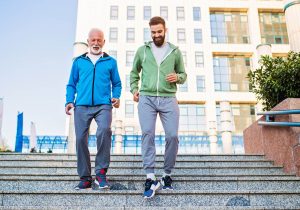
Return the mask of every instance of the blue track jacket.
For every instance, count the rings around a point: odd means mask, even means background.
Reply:
[[[105,104],[111,105],[111,98],[120,98],[122,86],[119,74],[116,60],[105,53],[103,57],[98,60],[95,65],[92,62],[89,58],[86,53],[76,58],[73,62],[72,68],[70,76],[69,81],[66,88],[66,105],[69,103],[73,103],[77,106],[80,105],[91,106],[95,106]]]

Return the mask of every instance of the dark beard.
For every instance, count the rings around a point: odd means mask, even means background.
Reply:
[[[157,47],[160,47],[164,44],[165,36],[160,36],[158,37],[152,38],[154,43]]]

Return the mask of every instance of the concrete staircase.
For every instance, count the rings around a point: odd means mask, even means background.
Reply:
[[[159,191],[154,198],[147,200],[142,199],[143,186],[145,179],[142,168],[141,155],[111,155],[111,166],[108,172],[108,178],[112,186],[110,190],[98,191],[88,190],[77,191],[73,189],[79,180],[76,170],[76,156],[65,154],[30,154],[0,153],[0,209],[121,209],[137,210],[142,209],[188,209],[192,210],[201,209],[209,210],[214,209],[300,209],[300,178],[284,173],[281,167],[274,167],[270,161],[265,161],[264,156],[256,155],[179,155],[173,177],[175,191]],[[157,155],[158,178],[162,173],[163,156]],[[94,155],[90,158],[94,161]]]

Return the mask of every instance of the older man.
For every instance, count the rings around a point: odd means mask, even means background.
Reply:
[[[65,110],[66,114],[71,115],[70,110],[74,107],[74,115],[76,139],[77,163],[77,169],[80,180],[79,184],[74,189],[86,189],[92,187],[92,182],[90,156],[88,145],[88,135],[89,129],[92,119],[96,119],[97,127],[96,135],[97,139],[97,152],[95,162],[95,176],[94,189],[110,188],[106,178],[106,174],[110,163],[111,135],[112,107],[118,108],[120,103],[119,99],[121,94],[121,82],[118,71],[116,60],[101,50],[105,44],[104,33],[100,30],[95,28],[90,30],[87,41],[89,49],[89,52],[78,57],[74,60],[68,84],[66,90],[66,103]]]

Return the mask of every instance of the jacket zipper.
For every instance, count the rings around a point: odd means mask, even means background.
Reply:
[[[93,77],[92,90],[92,106],[94,106],[94,87],[95,75],[95,71],[96,65],[94,65],[93,73]]]

